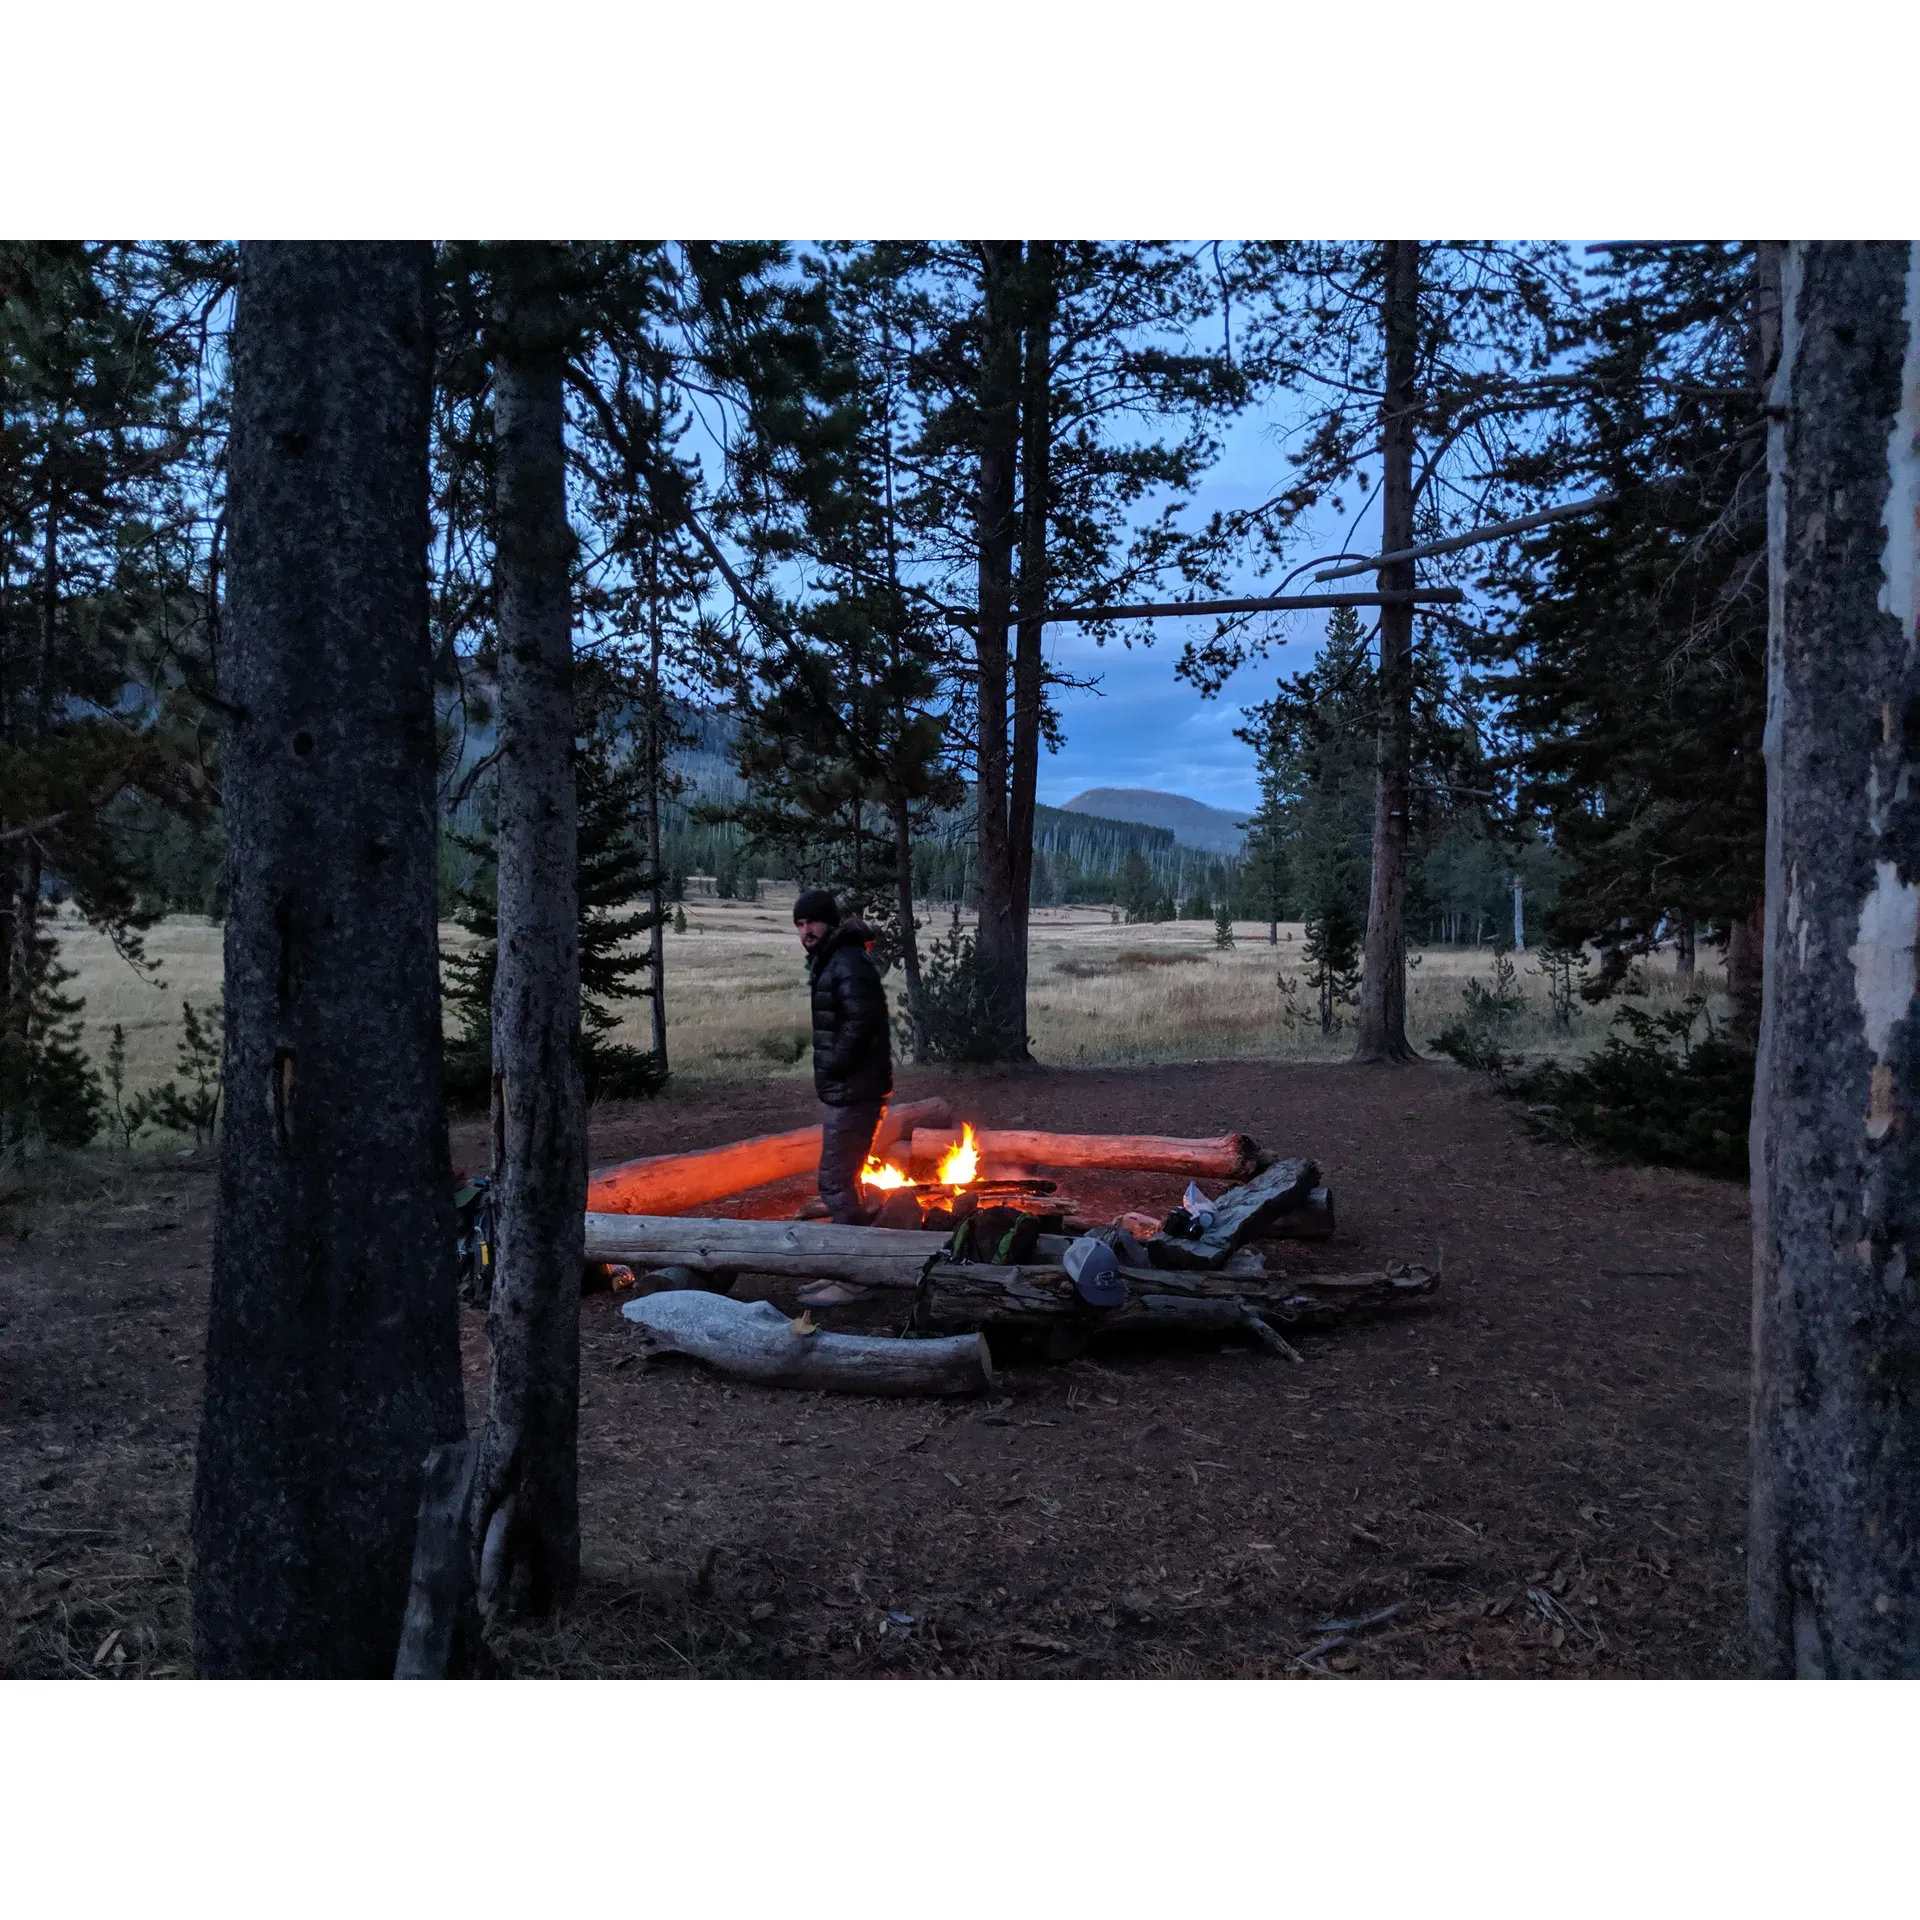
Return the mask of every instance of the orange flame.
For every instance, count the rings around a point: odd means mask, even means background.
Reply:
[[[861,1170],[860,1179],[863,1186],[883,1191],[896,1189],[910,1184],[909,1176],[893,1165],[879,1162],[870,1156]]]
[[[970,1123],[963,1123],[962,1139],[942,1157],[937,1167],[937,1178],[940,1183],[956,1187],[968,1185],[979,1176],[979,1157],[975,1142],[974,1131]]]

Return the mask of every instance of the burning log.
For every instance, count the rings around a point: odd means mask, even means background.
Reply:
[[[592,1211],[660,1214],[683,1213],[702,1204],[809,1171],[818,1164],[823,1129],[817,1125],[703,1150],[650,1156],[595,1170],[589,1177],[588,1206]],[[922,1128],[952,1125],[951,1109],[945,1100],[931,1099],[900,1104],[883,1117],[875,1148],[884,1149]]]
[[[986,1341],[978,1331],[952,1338],[905,1340],[825,1332],[814,1329],[808,1318],[793,1322],[768,1302],[743,1303],[704,1293],[674,1292],[627,1302],[621,1313],[643,1329],[651,1346],[688,1354],[733,1375],[770,1385],[875,1395],[941,1395],[984,1392],[993,1385],[993,1369]]]
[[[981,1157],[1003,1163],[1181,1174],[1191,1177],[1244,1181],[1256,1171],[1262,1159],[1257,1145],[1245,1135],[1232,1134],[1209,1140],[1145,1135],[1070,1134],[1020,1129],[985,1129],[973,1135]],[[961,1142],[950,1126],[917,1125],[911,1137],[911,1157],[915,1169],[935,1166]]]

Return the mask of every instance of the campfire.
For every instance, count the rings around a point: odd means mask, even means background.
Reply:
[[[984,1202],[1049,1216],[1060,1215],[1060,1202],[1041,1199],[1055,1193],[1055,1183],[1020,1171],[1006,1171],[991,1177],[987,1174],[981,1144],[971,1123],[963,1123],[958,1137],[939,1149],[929,1137],[929,1151],[923,1156],[916,1139],[908,1139],[914,1157],[928,1159],[937,1151],[930,1178],[915,1179],[913,1173],[893,1162],[869,1156],[860,1174],[862,1189],[869,1203],[882,1206],[879,1224],[904,1228],[934,1227],[944,1231]]]
[[[869,1155],[860,1175],[862,1186],[871,1193],[883,1194],[903,1190],[922,1192],[963,1190],[978,1183],[980,1158],[972,1125],[964,1122],[961,1139],[941,1156],[932,1182],[916,1182],[908,1172],[889,1162],[882,1162]]]
[[[1333,1201],[1312,1158],[1265,1152],[1242,1133],[1209,1138],[1068,1134],[1024,1128],[959,1126],[943,1103],[927,1100],[891,1110],[863,1171],[863,1189],[880,1216],[868,1225],[690,1213],[689,1200],[802,1174],[821,1148],[819,1128],[629,1163],[594,1174],[587,1228],[589,1258],[625,1261],[652,1283],[621,1310],[657,1349],[686,1352],[733,1373],[775,1385],[866,1394],[984,1392],[995,1380],[985,1334],[1061,1361],[1111,1333],[1244,1337],[1295,1363],[1303,1360],[1279,1329],[1330,1329],[1354,1315],[1396,1308],[1434,1293],[1439,1274],[1407,1264],[1342,1274],[1317,1263],[1301,1271],[1274,1243],[1328,1239],[1336,1232]],[[1162,1181],[1135,1193],[1086,1176],[1130,1172],[1182,1177],[1187,1195],[1177,1206]],[[763,1292],[745,1301],[729,1293],[744,1277]],[[1083,1185],[1077,1199],[1038,1171]]]

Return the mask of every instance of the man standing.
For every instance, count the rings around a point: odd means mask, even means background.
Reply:
[[[825,1108],[818,1185],[830,1219],[838,1224],[867,1224],[879,1210],[863,1205],[859,1179],[893,1085],[887,1002],[879,973],[867,953],[871,931],[855,918],[843,922],[834,895],[821,889],[800,893],[793,914],[809,967],[816,1094]]]

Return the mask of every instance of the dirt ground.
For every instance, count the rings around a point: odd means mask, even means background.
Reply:
[[[734,1386],[680,1358],[646,1360],[611,1294],[582,1301],[583,1589],[565,1618],[515,1629],[505,1650],[516,1673],[606,1676],[1715,1676],[1741,1672],[1747,1229],[1744,1190],[1684,1174],[1614,1165],[1527,1137],[1514,1110],[1453,1069],[1238,1063],[903,1079],[902,1095],[940,1091],[976,1123],[1201,1134],[1235,1130],[1318,1160],[1340,1211],[1332,1243],[1270,1247],[1269,1265],[1356,1271],[1407,1259],[1445,1267],[1435,1304],[1297,1341],[1301,1368],[1237,1343],[1100,1349],[1067,1364],[1010,1363],[990,1403],[892,1402]],[[0,1665],[10,1675],[157,1676],[187,1672],[186,1527],[197,1416],[214,1183],[206,1156],[115,1170],[0,1251]],[[594,1161],[717,1142],[814,1117],[802,1085],[699,1090],[597,1119]],[[472,1410],[484,1389],[484,1325],[469,1313],[465,1334]],[[478,1129],[461,1128],[454,1158],[479,1156]],[[1146,1179],[1131,1185],[1149,1205],[1172,1198]]]

